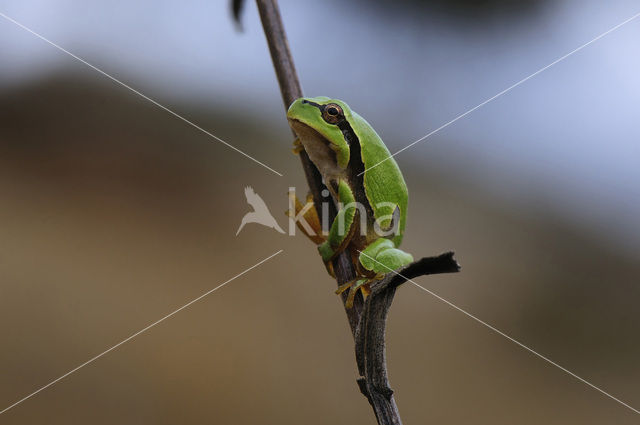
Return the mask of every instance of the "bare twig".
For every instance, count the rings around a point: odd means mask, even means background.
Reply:
[[[402,423],[392,392],[389,387],[385,357],[385,329],[387,314],[393,300],[396,288],[408,279],[427,274],[456,272],[460,269],[453,257],[453,253],[447,253],[437,257],[424,258],[409,265],[397,272],[388,274],[386,278],[372,285],[372,292],[365,302],[359,292],[352,308],[345,309],[355,342],[356,358],[360,377],[357,381],[361,391],[367,398],[373,409],[379,425],[398,425]],[[280,15],[276,0],[256,0],[265,34],[280,87],[285,109],[296,99],[303,96]],[[300,157],[307,181],[315,203],[318,215],[322,219],[320,206],[323,201],[321,194],[325,187],[318,171],[303,150]],[[357,277],[349,255],[344,251],[333,262],[334,269],[338,286]],[[234,16],[238,19],[242,4],[242,0],[233,0]],[[328,222],[332,222],[337,212],[335,205],[330,205]],[[343,305],[346,301],[347,290],[342,295]]]
[[[302,89],[295,68],[276,0],[256,0],[265,34],[280,87],[285,109],[295,100],[303,96]],[[317,169],[310,160],[306,153],[302,150],[300,157],[308,185],[312,194],[318,215],[322,221],[322,212],[319,207],[323,201],[321,193],[325,186]],[[334,269],[338,284],[346,283],[356,278],[354,269],[348,254],[344,252],[334,260]],[[351,329],[354,336],[356,331],[363,304],[361,296],[356,299],[353,309],[346,309],[347,314]],[[334,204],[329,207],[329,224],[335,218],[337,211]],[[346,292],[343,296],[343,302],[346,301]]]
[[[366,396],[373,408],[379,424],[401,424],[399,413],[388,381],[385,355],[385,332],[387,315],[392,303],[396,288],[408,280],[422,275],[457,272],[461,268],[454,259],[452,251],[439,256],[423,258],[393,273],[389,273],[384,279],[372,285],[371,292],[365,303],[355,340],[356,359],[360,376],[358,382],[361,392]]]

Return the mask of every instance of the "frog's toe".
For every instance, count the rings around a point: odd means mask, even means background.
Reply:
[[[358,291],[361,290],[364,300],[370,293],[370,281],[366,279],[359,279],[352,285],[349,294],[345,303],[345,307],[349,309],[352,308]]]
[[[339,286],[337,290],[336,289],[335,294],[339,295],[343,293],[345,291],[353,286],[354,281],[353,280]]]
[[[357,292],[358,291],[356,288],[352,287],[349,292],[349,293],[345,302],[345,307],[350,310],[353,306]]]
[[[335,293],[339,295],[343,293],[347,290],[349,291],[347,298],[345,302],[345,307],[349,309],[352,308],[358,291],[360,290],[362,292],[364,299],[371,293],[368,279],[357,279],[348,282],[339,286]]]
[[[301,142],[299,138],[296,138],[293,143],[292,152],[297,155],[298,154],[305,149]]]

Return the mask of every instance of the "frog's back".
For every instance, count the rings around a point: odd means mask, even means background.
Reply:
[[[365,189],[376,219],[383,217],[391,217],[395,208],[387,203],[397,205],[400,213],[400,220],[398,232],[393,238],[395,245],[399,247],[405,227],[408,201],[408,191],[400,169],[384,143],[372,127],[363,118],[352,111],[354,118],[352,122],[353,131],[361,142],[361,156],[365,167],[364,182]],[[390,225],[391,219],[380,220],[383,227]],[[368,141],[363,144],[363,140]]]

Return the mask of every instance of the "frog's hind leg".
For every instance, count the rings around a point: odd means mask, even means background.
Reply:
[[[411,255],[399,249],[397,249],[391,240],[382,238],[376,241],[360,252],[359,261],[364,268],[379,275],[383,275],[394,271],[412,262],[413,258]]]
[[[355,206],[356,200],[352,190],[349,185],[345,180],[338,180],[338,200],[342,205],[339,210],[330,227],[327,240],[317,248],[325,263],[330,261],[337,255],[346,249],[356,232],[359,219],[359,211]]]

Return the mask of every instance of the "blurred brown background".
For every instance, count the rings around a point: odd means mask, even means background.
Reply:
[[[0,410],[280,249],[282,254],[0,416],[0,422],[10,424],[128,424],[277,424],[375,423],[369,406],[357,389],[353,344],[343,310],[313,246],[300,235],[293,238],[252,224],[234,237],[242,215],[248,211],[242,188],[250,184],[265,200],[283,228],[287,187],[305,188],[298,160],[289,151],[290,140],[274,81],[265,116],[222,98],[206,104],[196,99],[166,98],[161,102],[286,175],[279,178],[91,70],[74,64],[21,84],[6,85],[0,93],[0,365]],[[596,231],[581,218],[554,206],[558,200],[538,190],[513,198],[459,166],[454,168],[439,156],[425,156],[403,165],[411,194],[408,232],[403,246],[418,257],[455,248],[463,273],[419,279],[419,283],[636,408],[640,405],[640,342],[638,338],[640,256],[626,240],[605,237],[607,222]],[[409,284],[398,292],[388,327],[388,358],[391,383],[405,423],[482,424],[638,424],[638,415]]]

